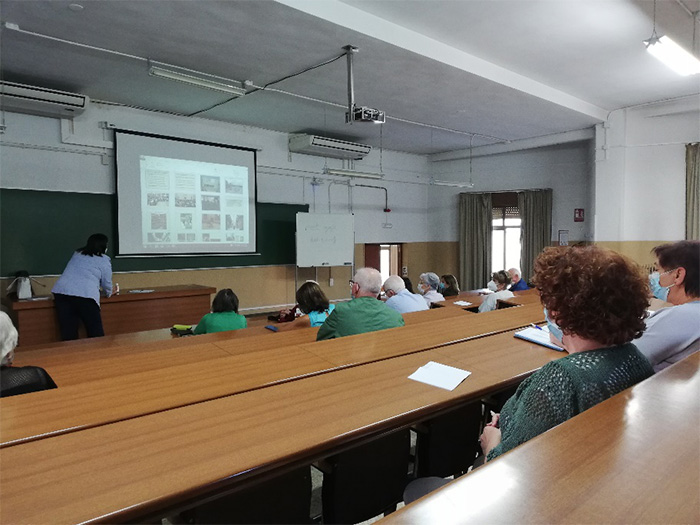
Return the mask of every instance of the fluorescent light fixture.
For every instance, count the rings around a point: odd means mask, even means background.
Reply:
[[[684,49],[667,36],[662,36],[645,40],[647,51],[674,71],[680,75],[687,76],[700,73],[700,60]]]
[[[246,94],[246,90],[241,83],[231,80],[224,82],[198,76],[156,66],[149,67],[149,75],[167,79],[198,87],[234,95],[237,96],[242,96]]]
[[[440,181],[442,180],[431,179],[430,182],[431,185],[440,186],[452,187],[463,188],[474,188],[474,182],[464,182],[464,183],[448,181]]]
[[[381,173],[370,173],[354,171],[355,170],[338,169],[324,168],[323,173],[327,175],[331,175],[351,177],[355,178],[378,179],[383,179],[385,174]]]

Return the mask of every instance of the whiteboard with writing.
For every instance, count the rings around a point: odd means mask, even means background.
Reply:
[[[354,251],[354,216],[350,214],[330,214],[296,213],[296,226],[297,266],[302,267],[335,266],[352,266]]]

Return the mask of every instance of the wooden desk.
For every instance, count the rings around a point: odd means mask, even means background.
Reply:
[[[87,352],[76,352],[68,362],[58,364],[56,355],[44,349],[46,359],[55,363],[51,367],[40,361],[34,363],[45,368],[59,385],[59,389],[0,399],[0,447],[118,421],[259,388],[305,375],[319,374],[343,367],[353,366],[416,352],[522,326],[541,317],[541,312],[526,306],[475,316],[465,316],[465,322],[459,323],[449,320],[436,321],[427,332],[421,324],[325,341],[292,346],[289,338],[304,331],[287,332],[285,345],[261,344],[280,340],[273,337],[235,339],[223,338],[228,332],[172,341],[176,347],[163,346],[163,342],[151,344],[148,351],[140,345],[118,348],[116,352],[93,351],[93,359],[86,359]],[[245,345],[246,340],[255,340],[255,344]]]
[[[175,366],[165,366],[157,369],[101,379],[34,393],[29,396],[15,396],[2,399],[0,405],[2,412],[0,423],[1,448],[24,442],[111,423],[239,393],[333,369],[334,365],[307,351],[296,347],[286,347],[281,349],[250,352],[231,356],[219,350],[217,357]],[[215,353],[217,349],[205,344],[207,352]]]
[[[438,320],[428,326],[420,324],[331,340],[320,343],[299,345],[309,351],[314,353],[338,366],[354,365],[398,356],[433,348],[440,348],[472,339],[512,330],[534,323],[542,322],[544,318],[541,307],[537,305],[527,305],[475,315],[466,314],[462,317]],[[377,338],[378,333],[385,334]]]
[[[241,486],[261,475],[306,464],[381,434],[432,417],[436,412],[478,399],[511,378],[498,363],[486,361],[452,393],[407,379],[408,375],[432,359],[457,366],[438,349],[331,372],[190,406],[0,449],[3,521],[15,524],[43,522],[62,523],[75,522],[142,520],[157,513],[187,507],[202,498]],[[513,348],[511,359],[526,358],[529,368],[534,349],[525,342],[509,336],[503,343]],[[483,339],[466,343],[464,352],[486,353],[494,348]],[[562,355],[540,347],[534,351],[541,355],[540,366]]]
[[[127,289],[118,295],[101,299],[101,308],[103,325],[106,334],[117,334],[162,328],[171,326],[175,323],[196,324],[203,315],[210,311],[211,295],[216,292],[215,288],[197,285],[182,285],[155,288],[153,293],[130,293]],[[37,301],[11,301],[7,303],[16,316],[20,337],[19,342],[20,346],[33,345],[61,340],[53,299]]]
[[[406,507],[382,520],[385,524],[541,523],[700,523],[700,352],[695,354],[524,444],[490,463]]]

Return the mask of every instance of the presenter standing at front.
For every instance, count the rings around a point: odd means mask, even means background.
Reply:
[[[81,320],[85,326],[88,337],[94,337],[105,336],[100,311],[100,294],[109,297],[112,293],[112,270],[110,258],[106,255],[108,240],[106,235],[98,233],[90,236],[85,245],[74,252],[63,273],[58,280],[52,290],[54,298],[62,340],[71,340],[78,339],[78,328]]]

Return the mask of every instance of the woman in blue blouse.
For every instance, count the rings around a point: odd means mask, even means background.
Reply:
[[[108,298],[112,293],[112,270],[110,258],[106,255],[108,240],[106,235],[98,233],[90,236],[85,245],[74,252],[63,273],[58,280],[52,290],[58,317],[62,340],[73,340],[78,338],[78,328],[81,321],[85,326],[88,337],[95,337],[104,336],[100,310],[100,294]]]

